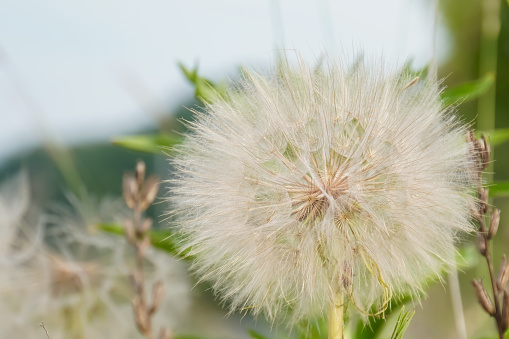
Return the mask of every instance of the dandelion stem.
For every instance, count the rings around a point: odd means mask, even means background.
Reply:
[[[329,313],[328,326],[328,339],[343,339],[344,314],[344,298],[343,294],[339,292],[335,297],[331,305]]]

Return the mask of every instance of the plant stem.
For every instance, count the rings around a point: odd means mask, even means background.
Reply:
[[[449,273],[449,286],[451,295],[453,311],[457,333],[458,339],[467,339],[466,327],[465,322],[462,302],[459,282],[458,273],[458,269],[455,261]]]
[[[339,292],[335,297],[332,303],[329,311],[328,328],[328,339],[343,339],[344,315],[344,298],[343,294]]]
[[[481,34],[480,43],[479,68],[479,76],[482,77],[491,72],[496,75],[497,71],[498,40],[500,29],[500,12],[501,0],[485,0],[481,2],[482,4]],[[496,84],[497,80],[496,77],[493,86],[482,96],[478,99],[478,108],[477,129],[484,131],[491,131],[495,129],[496,97]],[[494,165],[490,164],[487,170],[486,178],[488,183],[493,182]]]

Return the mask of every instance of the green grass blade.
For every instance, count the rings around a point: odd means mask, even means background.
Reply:
[[[176,135],[164,134],[156,134],[154,135],[138,135],[125,137],[121,137],[117,138],[112,141],[113,144],[127,149],[148,153],[157,154],[164,154],[164,152],[170,150],[174,146],[178,144],[182,141],[182,137]]]
[[[508,197],[509,195],[509,181],[503,181],[499,182],[494,182],[492,186],[489,187],[489,195],[494,198],[497,197]]]
[[[405,311],[405,307],[403,306],[402,308],[393,332],[391,339],[402,339],[409,325],[411,320],[415,314],[415,310]]]

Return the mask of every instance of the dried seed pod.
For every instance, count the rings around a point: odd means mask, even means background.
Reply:
[[[146,311],[145,306],[142,300],[139,296],[135,296],[132,302],[132,304],[134,315],[135,320],[138,327],[138,328],[142,334],[146,334],[149,329],[150,329],[149,318]]]
[[[489,296],[480,279],[476,279],[478,280],[473,280],[472,284],[473,284],[479,303],[488,314],[493,315],[495,314],[495,309],[491,300]]]
[[[147,209],[152,203],[156,197],[159,187],[160,181],[158,177],[154,176],[150,176],[144,185],[141,193],[140,204],[140,209],[143,211]]]
[[[497,233],[500,220],[500,210],[498,209],[494,209],[490,217],[490,225],[488,233],[488,239],[492,239],[496,234]]]
[[[138,161],[136,167],[136,179],[139,187],[142,187],[145,177],[146,170],[146,166],[144,162],[142,161]]]
[[[148,312],[151,315],[158,310],[159,307],[161,302],[164,295],[164,286],[161,280],[155,282],[153,286],[153,297],[152,304]]]
[[[124,174],[123,179],[123,196],[125,201],[127,205],[130,209],[134,209],[134,208],[136,204],[138,191],[138,186],[137,182],[135,178],[132,174]]]
[[[502,316],[502,331],[504,332],[508,329],[509,323],[509,296],[508,292],[505,290],[503,291]]]
[[[486,256],[487,245],[487,241],[485,236],[483,233],[479,233],[478,236],[478,241],[477,243],[479,252],[484,256]]]
[[[505,254],[500,265],[499,271],[497,279],[497,288],[500,290],[504,290],[507,283],[509,279],[509,266],[507,262],[507,261]]]
[[[487,168],[489,164],[491,153],[491,148],[484,135],[482,135],[480,141],[479,139],[479,143],[481,146],[482,151],[480,155],[481,162],[482,168],[483,170]]]

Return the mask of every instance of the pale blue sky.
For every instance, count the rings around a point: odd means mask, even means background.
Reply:
[[[338,0],[159,0],[137,1],[84,0],[0,0],[0,48],[4,55],[0,60],[0,116],[0,158],[39,142],[44,130],[57,140],[76,143],[91,140],[104,140],[154,125],[154,115],[164,107],[173,107],[193,93],[176,66],[178,60],[192,66],[197,60],[204,75],[218,79],[226,77],[240,64],[259,67],[269,66],[277,45],[298,49],[308,60],[313,60],[325,50],[346,50],[361,47],[368,53],[383,53],[391,59],[402,61],[411,57],[421,66],[431,58],[433,13],[430,0]],[[446,55],[447,38],[445,30],[439,29],[439,55]],[[20,84],[39,108],[28,106],[26,97],[20,97],[16,87]]]

